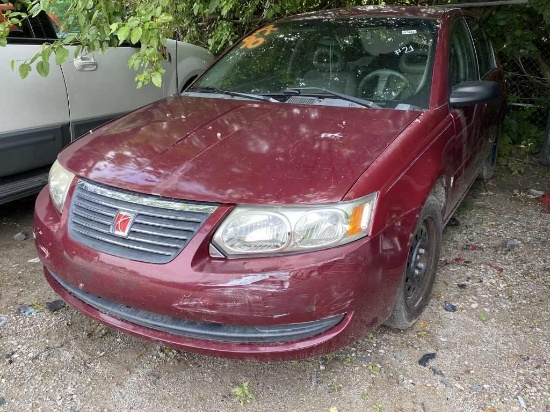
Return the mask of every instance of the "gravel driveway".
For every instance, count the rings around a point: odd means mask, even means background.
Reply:
[[[37,262],[32,239],[32,198],[0,207],[0,411],[330,411],[408,411],[431,412],[462,411],[501,412],[529,410],[539,412],[550,411],[550,281],[550,214],[542,213],[539,199],[530,197],[529,189],[550,193],[549,171],[532,164],[523,176],[512,176],[501,169],[494,179],[485,184],[477,182],[457,213],[461,225],[445,228],[443,253],[432,300],[420,321],[410,330],[403,332],[380,328],[346,349],[318,359],[279,363],[258,363],[211,358],[179,352],[115,332],[56,302],[58,298],[47,285]],[[236,401],[233,389],[239,388],[243,404]],[[15,240],[14,236],[21,232],[27,235],[26,240]],[[247,381],[249,393],[242,386]]]

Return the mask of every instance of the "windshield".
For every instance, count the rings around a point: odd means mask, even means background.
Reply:
[[[325,20],[318,19],[289,21],[265,26],[245,38],[224,56],[193,85],[193,89],[207,88],[235,92],[268,96],[281,101],[291,101],[297,94],[304,95],[328,96],[327,100],[334,101],[335,95],[329,96],[328,91],[368,100],[383,108],[427,108],[429,104],[434,50],[437,26],[434,20],[410,18],[348,18]]]

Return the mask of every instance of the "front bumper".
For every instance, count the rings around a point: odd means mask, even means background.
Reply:
[[[46,278],[55,291],[72,306],[91,317],[130,334],[160,342],[177,349],[225,357],[267,360],[281,360],[311,357],[334,351],[359,338],[385,320],[391,311],[406,257],[407,229],[414,216],[407,216],[375,236],[332,249],[291,256],[227,260],[211,258],[208,254],[208,244],[213,230],[227,210],[222,207],[212,214],[180,254],[168,264],[155,264],[132,261],[97,251],[73,241],[67,233],[67,210],[60,216],[53,206],[46,187],[37,198],[35,217],[35,233],[37,250],[44,265]]]

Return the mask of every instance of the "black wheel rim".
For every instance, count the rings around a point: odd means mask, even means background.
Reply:
[[[424,300],[430,292],[431,284],[430,280],[434,269],[433,260],[433,256],[435,252],[435,246],[434,222],[430,219],[425,219],[418,227],[413,237],[409,251],[409,256],[407,262],[406,272],[404,286],[405,302],[409,309],[413,310],[422,305]]]

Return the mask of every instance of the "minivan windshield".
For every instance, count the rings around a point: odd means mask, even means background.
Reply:
[[[427,108],[429,104],[437,25],[435,20],[411,18],[363,18],[291,20],[266,25],[240,41],[199,79],[188,92],[216,92],[219,97],[228,97],[224,92],[263,96],[280,101],[290,101],[298,96],[313,95],[321,102],[324,97],[332,103],[345,95],[368,102],[363,106],[389,108]],[[349,101],[341,104],[350,105]]]

